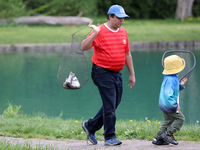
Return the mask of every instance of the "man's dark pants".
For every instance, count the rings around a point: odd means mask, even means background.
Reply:
[[[90,133],[94,133],[93,134],[104,126],[104,134],[105,140],[116,138],[115,132],[116,114],[116,110],[121,101],[122,94],[123,90],[122,81],[122,76],[120,72],[118,71],[113,71],[97,66],[93,63],[92,71],[91,75],[94,83],[98,88],[99,92],[100,93],[103,105],[95,116],[94,118],[88,120],[86,124],[88,129],[89,129]]]

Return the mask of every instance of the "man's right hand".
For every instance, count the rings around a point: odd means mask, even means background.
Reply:
[[[98,26],[96,26],[92,24],[94,22],[92,21],[91,21],[88,26],[88,27],[93,28],[94,32],[96,32],[98,34],[100,30],[100,29],[99,25],[100,27],[99,23]]]
[[[89,23],[88,27],[92,28],[93,29],[93,33],[88,37],[81,42],[81,49],[82,51],[89,50],[91,48],[92,42],[93,42],[95,38],[98,34],[100,30],[100,26],[98,23],[98,26],[96,26],[92,24],[93,22],[93,21]]]

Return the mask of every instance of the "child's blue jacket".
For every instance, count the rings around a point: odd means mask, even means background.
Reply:
[[[163,111],[167,113],[175,112],[178,109],[179,105],[177,102],[178,95],[180,90],[184,89],[184,86],[180,84],[179,85],[178,74],[173,74],[171,75],[165,75],[162,83],[160,92],[159,101],[159,108]]]

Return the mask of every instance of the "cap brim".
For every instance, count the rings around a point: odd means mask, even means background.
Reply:
[[[115,14],[118,18],[122,18],[129,17],[128,15],[124,14]]]

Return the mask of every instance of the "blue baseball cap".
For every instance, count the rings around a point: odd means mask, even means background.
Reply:
[[[129,17],[125,12],[124,8],[122,6],[115,4],[117,5],[112,5],[109,9],[107,14],[114,14],[119,18]]]

